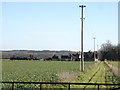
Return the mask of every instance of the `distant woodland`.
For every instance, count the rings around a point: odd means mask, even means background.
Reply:
[[[120,61],[120,44],[116,45],[112,45],[110,41],[105,42],[107,43],[102,44],[100,50],[98,52],[98,56],[100,60],[105,60],[105,59],[113,61]]]
[[[41,51],[27,50],[13,50],[11,51],[2,51],[2,59],[18,60],[38,60],[53,61],[77,61],[81,60],[79,58],[79,54],[80,56],[79,52],[67,51],[53,51],[45,50]],[[90,52],[86,52],[84,53],[85,57],[85,60],[92,61],[93,61],[93,56],[94,58],[93,54],[94,55],[92,51],[88,51]]]
[[[2,59],[17,60],[38,60],[53,61],[80,61],[80,52],[66,51],[55,51],[45,50],[41,51],[27,50],[12,50],[10,51],[0,51],[1,54],[2,52],[2,57],[1,57]],[[100,49],[97,51],[95,51],[95,58],[101,60],[106,60],[104,59],[115,61],[119,61],[120,59],[120,44],[116,46],[117,45],[112,45],[108,40],[107,43],[102,44]],[[92,51],[87,51],[89,52],[84,52],[84,60],[87,61],[93,61],[94,59],[94,52]]]

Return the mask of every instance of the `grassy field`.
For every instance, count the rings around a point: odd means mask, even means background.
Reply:
[[[110,64],[119,68],[120,68],[120,61],[109,61]]]
[[[4,81],[40,81],[53,82],[57,81],[57,74],[65,72],[70,72],[79,71],[80,66],[80,62],[73,62],[61,61],[63,62],[59,61],[12,61],[8,60],[10,61],[3,61],[2,64],[2,72],[3,70],[2,75],[3,76],[2,79]],[[89,66],[90,65],[95,63],[93,62],[85,62],[85,66]]]
[[[105,63],[104,65],[104,62],[99,63],[96,67],[95,65],[92,69],[89,70],[87,70],[78,78],[77,82],[82,83],[110,83],[111,84],[118,83],[118,80],[117,82],[116,78],[108,66],[107,67]],[[88,88],[96,88],[99,86],[92,85],[94,86],[81,85],[83,86],[79,86],[77,87]],[[102,88],[113,88],[117,86],[106,86],[102,85],[102,86],[99,87]]]
[[[32,81],[49,82],[60,82],[59,76],[64,79],[63,80],[61,82],[65,81],[68,82],[70,81],[70,82],[89,83],[117,83],[116,79],[112,72],[110,70],[103,61],[98,64],[93,63],[95,62],[85,62],[85,66],[86,68],[85,72],[79,72],[80,68],[80,62],[60,61],[15,61],[5,60],[4,62],[3,60],[2,67],[3,70],[2,75],[2,81],[21,81],[26,82],[24,81],[29,81],[34,82]],[[75,86],[73,85],[70,87],[75,88],[81,88],[79,87],[86,88],[97,88],[97,86],[84,86],[86,85],[80,86]],[[19,84],[14,87],[20,88],[24,88],[27,87],[28,89],[29,85],[19,85]],[[42,87],[52,87],[50,88],[57,87],[67,87],[66,85],[48,86],[43,85],[45,86]],[[12,87],[9,85],[3,85],[3,87]],[[38,86],[32,85],[31,87],[40,87]],[[106,88],[106,86],[99,86],[102,88]],[[76,78],[77,75],[77,80]],[[70,80],[71,79],[71,81]]]

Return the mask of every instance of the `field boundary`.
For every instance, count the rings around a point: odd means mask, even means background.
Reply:
[[[15,88],[14,88],[14,84],[39,84],[40,86],[39,89],[42,90],[43,88],[42,88],[42,84],[65,84],[68,85],[68,90],[70,90],[71,88],[70,85],[97,85],[98,87],[97,90],[101,89],[99,87],[100,85],[105,85],[105,86],[119,86],[118,88],[116,88],[116,89],[120,89],[120,83],[117,84],[106,84],[106,83],[69,83],[69,82],[8,82],[8,81],[3,81],[3,82],[0,82],[0,83],[2,83],[2,84],[12,84],[12,87],[11,88],[12,88],[12,90],[15,90]],[[115,88],[114,89],[115,89]]]
[[[104,61],[104,62],[110,69],[116,77],[120,80],[120,68],[114,66],[108,63],[108,61]]]

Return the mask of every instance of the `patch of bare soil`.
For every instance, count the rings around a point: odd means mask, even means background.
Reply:
[[[59,82],[69,82],[76,81],[78,77],[80,74],[80,72],[61,72],[63,73],[59,73],[58,76],[57,74]]]

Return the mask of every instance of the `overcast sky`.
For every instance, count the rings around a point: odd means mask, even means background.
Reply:
[[[78,2],[7,2],[3,2],[2,5],[2,22],[3,26],[2,35],[2,50],[21,50],[19,49],[26,50],[24,49],[31,50],[74,50],[78,51],[80,50],[81,42],[80,43],[81,39],[80,40],[81,34],[81,19],[80,21],[81,15],[81,8],[78,6],[83,4],[87,6],[84,9],[84,19],[85,17],[84,26],[84,51],[92,50],[94,49],[93,47],[94,43],[93,41],[93,37],[96,37],[96,47],[98,44],[100,49],[100,45],[104,43],[108,40],[110,40],[112,44],[117,44],[118,42],[118,3],[116,2],[88,2],[84,3]]]

